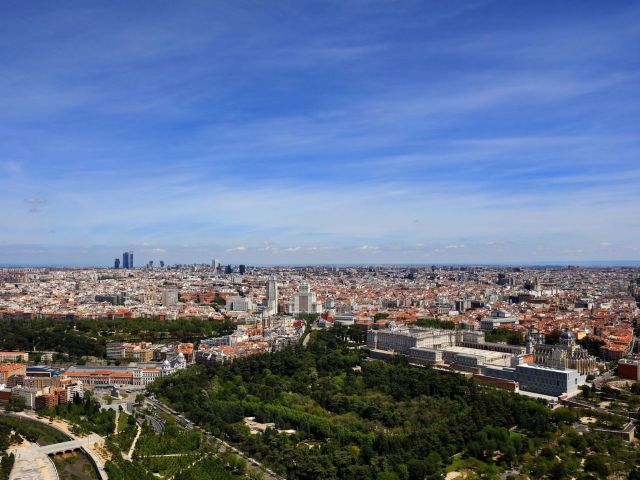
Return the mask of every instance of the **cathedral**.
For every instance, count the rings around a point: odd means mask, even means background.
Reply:
[[[526,352],[534,354],[534,360],[536,364],[543,365],[554,368],[564,369],[565,368],[577,370],[581,374],[589,374],[597,371],[597,359],[589,354],[589,352],[576,343],[576,337],[572,332],[565,328],[560,335],[560,343],[556,345],[548,345],[544,343],[544,335],[536,329],[530,329],[526,342]]]

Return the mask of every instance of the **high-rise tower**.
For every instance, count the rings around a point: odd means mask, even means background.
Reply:
[[[123,253],[122,268],[124,269],[128,269],[133,268],[133,253],[134,252],[131,251]]]
[[[277,314],[278,310],[278,286],[276,281],[272,276],[268,281],[267,285],[266,298],[266,303],[267,309],[270,314]]]

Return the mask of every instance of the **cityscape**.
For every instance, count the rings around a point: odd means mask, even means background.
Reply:
[[[640,480],[640,55],[640,6],[637,2],[461,0],[235,1],[8,2],[0,5],[0,480]]]
[[[0,350],[0,398],[10,411],[19,411],[24,418],[61,415],[62,426],[81,443],[71,417],[59,413],[62,405],[93,400],[105,411],[129,417],[142,433],[148,424],[152,435],[163,435],[169,418],[186,432],[194,432],[198,422],[156,397],[157,384],[196,368],[214,369],[272,355],[284,355],[312,347],[323,335],[345,342],[343,349],[360,351],[364,360],[394,364],[402,358],[410,370],[429,369],[441,375],[457,375],[480,386],[516,394],[545,405],[551,415],[566,415],[575,431],[601,439],[616,438],[635,446],[636,412],[640,397],[634,393],[640,384],[640,347],[637,320],[640,303],[640,267],[621,267],[373,266],[259,267],[223,264],[219,259],[192,265],[133,266],[131,250],[111,268],[72,269],[30,268],[0,270]],[[81,444],[81,450],[105,479],[113,469],[108,437],[94,432],[90,443]],[[301,435],[292,420],[271,421],[248,414],[241,419],[250,437],[276,431],[287,437]],[[258,461],[247,452],[237,451],[247,475],[266,478],[289,478],[281,465]],[[15,448],[17,469],[28,471],[43,450]],[[56,330],[62,327],[75,331],[59,337],[33,334],[29,328]],[[10,336],[17,323],[26,329],[20,337]],[[64,343],[69,339],[90,343],[72,348]],[[199,322],[193,332],[184,330],[184,323]],[[165,476],[180,465],[163,465]],[[164,333],[167,324],[178,325],[178,331]],[[457,474],[465,479],[470,473],[463,468]],[[135,443],[123,444],[134,451]],[[183,452],[190,459],[194,452]]]

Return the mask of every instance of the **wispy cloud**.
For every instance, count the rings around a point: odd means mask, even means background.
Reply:
[[[47,199],[42,197],[38,197],[34,196],[35,197],[28,197],[22,200],[27,204],[30,205],[43,205],[47,203]]]
[[[72,246],[87,245],[87,258],[99,261],[134,246],[141,256],[194,260],[216,256],[257,261],[353,260],[484,260],[565,254],[585,257],[633,255],[640,229],[636,219],[640,201],[638,88],[640,69],[627,45],[640,44],[636,5],[618,4],[591,10],[563,4],[551,19],[533,4],[522,4],[498,15],[492,1],[463,4],[420,2],[399,8],[383,3],[334,3],[325,10],[286,1],[274,9],[248,9],[232,3],[160,4],[152,13],[138,6],[84,5],[69,11],[54,4],[34,11],[25,5],[0,5],[0,15],[9,20],[0,47],[2,105],[0,118],[0,199],[3,209],[0,237],[6,245],[31,245],[35,239],[47,239],[42,254],[74,255]],[[609,230],[621,237],[605,247],[600,236]],[[20,250],[0,252],[0,262]]]

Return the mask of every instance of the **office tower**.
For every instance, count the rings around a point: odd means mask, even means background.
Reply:
[[[225,268],[225,274],[230,274],[234,271],[233,270],[231,265],[227,265]]]
[[[213,259],[211,263],[211,265],[212,269],[217,270],[220,268],[220,261],[217,259]]]
[[[300,284],[300,290],[293,295],[293,314],[314,313],[322,313],[322,304],[316,300],[316,293],[312,291],[307,283]]]
[[[133,268],[133,253],[134,252],[130,251],[128,252],[124,252],[123,255],[122,268],[126,269],[130,269]]]
[[[278,310],[278,286],[276,281],[273,277],[268,280],[267,286],[266,297],[266,304],[268,313],[273,314],[277,314]]]
[[[120,259],[118,258],[117,257],[114,261],[114,269],[119,269],[120,267]]]
[[[246,266],[241,264],[240,266],[239,264],[239,273],[242,275],[244,275],[246,271]]]
[[[162,260],[158,263],[160,264],[160,268],[164,268],[165,264],[166,263]]]
[[[151,269],[153,268],[153,264],[154,264],[153,260],[150,260],[147,265],[147,268]]]

